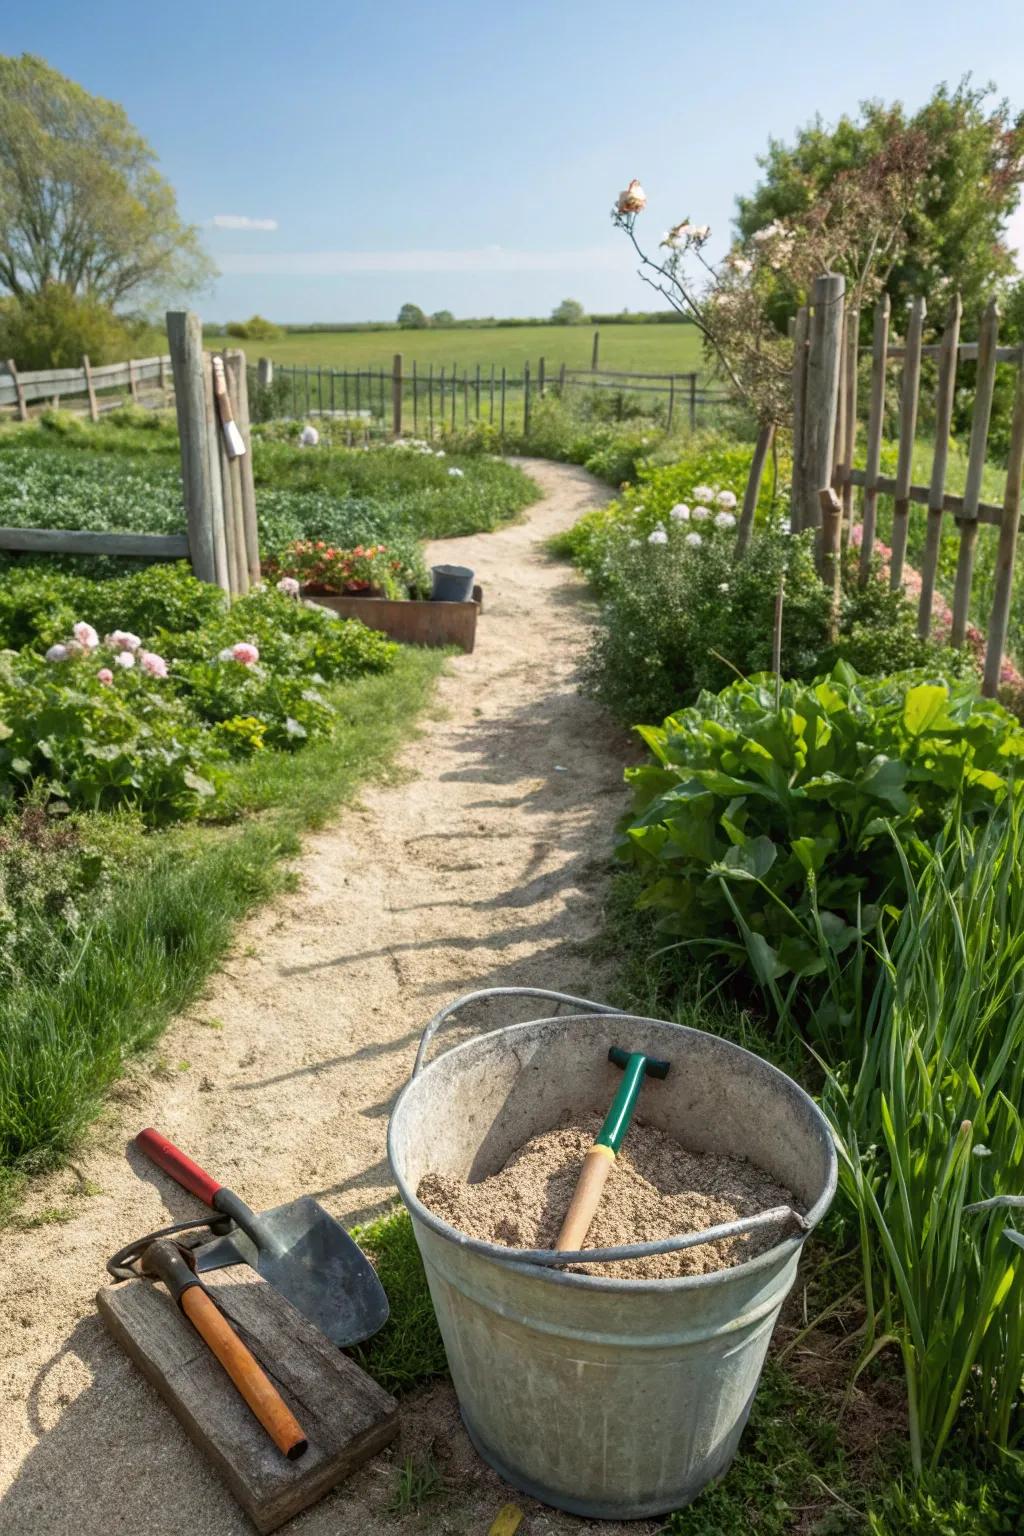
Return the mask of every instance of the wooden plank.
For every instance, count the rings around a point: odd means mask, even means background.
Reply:
[[[898,459],[896,477],[890,569],[890,585],[893,591],[902,587],[904,561],[908,534],[912,459],[916,432],[920,387],[921,355],[924,320],[926,316],[926,301],[921,295],[913,299],[907,334],[902,375]]]
[[[996,301],[992,299],[985,310],[980,333],[976,385],[963,505],[960,523],[960,543],[952,609],[951,643],[958,647],[963,646],[966,636],[978,527],[977,513],[983,474],[995,379],[999,313]]]
[[[317,1501],[393,1440],[399,1428],[397,1405],[374,1381],[248,1267],[241,1265],[203,1277],[208,1290],[269,1375],[304,1429],[310,1448],[294,1463],[281,1455],[251,1414],[221,1367],[162,1287],[143,1279],[103,1288],[97,1294],[97,1306],[105,1326],[163,1398],[193,1442],[202,1451],[260,1532],[271,1532]]]
[[[204,381],[204,361],[201,320],[194,312],[168,311],[166,321],[174,381],[190,556],[195,574],[201,580],[212,583],[218,579],[214,555],[210,464],[204,436],[205,410]]]
[[[996,347],[996,362],[1008,362],[1014,364],[1024,364],[1024,343]],[[960,343],[957,350],[958,361],[976,361],[979,355],[980,342]],[[921,350],[923,357],[939,357],[942,353],[942,343],[924,345]],[[905,356],[905,345],[895,345],[889,347],[888,356],[892,359],[899,359]]]
[[[246,445],[247,453],[235,462],[239,465],[245,548],[249,584],[254,585],[261,580],[261,571],[254,480],[247,370],[245,352],[238,349],[231,349],[224,354],[235,421]],[[332,394],[335,375],[332,370]]]
[[[808,306],[802,306],[795,317],[792,386],[793,410],[793,460],[791,486],[791,529],[797,533],[802,529],[801,513],[803,498],[803,435],[806,399],[806,384],[809,318]]]
[[[803,478],[800,520],[801,528],[817,527],[820,521],[819,491],[831,484],[844,308],[845,278],[840,274],[831,273],[814,279],[803,437]]]
[[[304,593],[306,600],[329,609],[341,618],[357,618],[368,627],[380,631],[401,642],[427,646],[457,646],[467,653],[474,649],[477,620],[481,605],[477,600],[462,603],[424,600],[395,600],[342,595]]]
[[[30,528],[0,527],[0,550],[50,554],[107,555],[129,556],[155,560],[187,558],[189,553],[188,538],[183,535],[158,535]]]
[[[19,419],[23,421],[28,419],[28,414],[24,390],[21,383],[13,359],[7,359],[6,366],[12,382],[17,402]]]
[[[998,691],[1012,591],[1017,540],[1021,511],[1022,478],[1024,474],[1024,366],[1018,369],[1008,457],[1006,486],[995,568],[994,594],[988,629],[982,691],[987,697],[995,697]]]
[[[918,634],[925,639],[930,632],[932,604],[938,565],[949,442],[955,396],[958,340],[962,311],[961,297],[957,292],[950,304],[940,358],[934,430],[935,444],[929,493],[925,547],[921,573],[922,579],[918,615]]]
[[[88,355],[83,355],[83,371],[89,404],[89,412],[93,423],[98,421],[99,415],[95,391],[93,383]]]
[[[1002,503],[978,502],[977,518],[979,522],[999,526],[1002,519]],[[928,506],[933,496],[930,487],[912,484],[907,489],[907,500],[913,503]],[[965,498],[958,493],[943,492],[943,510],[958,516],[962,513]],[[874,481],[880,494],[896,495],[899,483],[895,476],[888,476],[880,473]],[[855,469],[849,472],[849,479],[854,486],[866,486],[867,476],[864,470]]]
[[[742,555],[750,545],[758,498],[766,461],[774,439],[774,423],[769,422],[760,427],[746,484],[737,532],[736,555]]]
[[[870,577],[876,531],[878,486],[884,417],[886,357],[890,312],[890,297],[886,293],[875,307],[873,331],[872,362],[866,457],[866,483],[864,491],[859,569],[859,582],[864,585]]]

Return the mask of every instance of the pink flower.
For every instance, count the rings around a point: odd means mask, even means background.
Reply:
[[[63,644],[55,644],[48,649],[45,654],[45,660],[52,662],[61,662],[67,660],[69,655],[69,651],[67,646]]]
[[[114,649],[120,651],[137,651],[141,645],[141,641],[139,637],[130,632],[115,630],[106,637],[105,643]]]
[[[277,590],[285,596],[294,598],[298,596],[300,589],[300,584],[294,577],[286,576],[280,579],[276,584]]]
[[[150,675],[157,678],[165,678],[168,674],[167,662],[157,654],[143,650],[139,657],[141,668]]]
[[[636,214],[643,210],[646,205],[647,197],[639,181],[635,177],[629,183],[626,189],[620,193],[616,205],[616,209],[619,214]]]
[[[116,665],[126,670],[134,667],[136,660],[134,653],[130,650],[122,650],[117,653],[114,659]]]
[[[113,672],[108,668],[100,668],[97,674],[97,680],[104,686],[110,686],[114,680]]]
[[[247,666],[255,664],[259,659],[259,650],[254,644],[246,642],[240,642],[231,647],[231,655],[235,661]]]
[[[95,629],[86,622],[78,622],[73,627],[73,633],[75,638],[81,646],[90,651],[96,649],[99,644],[99,637]]]

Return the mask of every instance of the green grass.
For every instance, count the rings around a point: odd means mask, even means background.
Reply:
[[[373,1339],[351,1352],[357,1360],[388,1392],[398,1395],[447,1372],[446,1359],[410,1217],[403,1207],[352,1231],[354,1238],[370,1256],[390,1301],[389,1321]]]
[[[0,1170],[9,1176],[55,1162],[69,1152],[128,1056],[156,1039],[172,1015],[188,1003],[229,946],[237,921],[289,881],[286,861],[299,851],[299,833],[322,823],[366,780],[386,773],[394,752],[409,736],[444,660],[443,653],[404,649],[393,672],[345,684],[332,692],[339,708],[335,732],[296,755],[267,755],[266,761],[240,768],[235,784],[235,809],[248,813],[234,827],[190,827],[161,834],[147,868],[134,876],[76,940],[77,950],[59,981],[13,987],[0,1001]]]
[[[415,359],[417,365],[474,370],[477,364],[488,370],[491,363],[519,373],[525,361],[534,368],[543,356],[549,378],[563,362],[570,368],[590,368],[594,327],[585,326],[487,327],[445,330],[325,333],[291,333],[270,342],[226,342],[243,348],[251,360],[265,355],[280,363],[353,369],[364,368],[391,370],[394,354],[400,352],[407,372]],[[694,326],[678,324],[601,324],[599,364],[605,369],[659,373],[704,371],[700,337]],[[211,351],[226,343],[216,338],[205,339]]]

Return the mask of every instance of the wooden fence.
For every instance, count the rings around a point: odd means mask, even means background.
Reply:
[[[276,404],[296,419],[326,415],[352,419],[355,425],[400,435],[405,431],[432,436],[438,427],[456,428],[486,421],[502,434],[516,426],[528,431],[533,403],[550,391],[565,397],[577,392],[610,391],[609,411],[619,418],[631,413],[631,398],[660,412],[668,428],[685,419],[693,429],[709,409],[726,405],[729,395],[717,382],[697,373],[656,374],[560,368],[549,371],[544,358],[517,371],[491,364],[469,367],[405,364],[402,354],[396,354],[391,369],[338,369],[320,366],[274,364],[270,359],[260,359],[254,382],[267,389],[276,381]]]
[[[906,553],[911,505],[923,505],[927,514],[918,603],[918,632],[924,639],[931,633],[944,520],[952,516],[959,538],[950,632],[950,643],[961,647],[966,640],[979,525],[993,525],[999,532],[993,600],[986,627],[983,691],[990,697],[997,692],[1007,629],[1021,508],[1021,484],[1024,467],[1024,347],[998,345],[999,313],[994,301],[985,309],[977,342],[960,342],[962,311],[959,295],[951,300],[939,342],[924,344],[925,301],[917,297],[909,308],[905,335],[893,338],[888,297],[874,310],[864,460],[857,465],[859,314],[846,308],[843,277],[829,274],[816,280],[812,304],[798,313],[794,335],[794,453],[791,518],[794,530],[819,526],[819,560],[823,575],[838,585],[842,543],[853,535],[855,487],[861,490],[859,573],[867,581],[875,549],[879,496],[892,497],[892,546],[889,577],[892,589],[906,588]],[[1001,503],[981,500],[996,370],[1000,362],[1015,367],[1014,402],[1004,494]],[[949,447],[960,362],[977,364],[964,492],[946,490]],[[922,388],[922,359],[935,358],[934,412],[927,431],[932,442],[929,484],[914,484],[912,466]],[[894,476],[881,473],[883,438],[892,362],[900,364],[898,457]]]
[[[153,535],[31,528],[0,528],[0,549],[19,552],[115,555],[152,560],[188,558],[198,578],[219,585],[229,595],[243,594],[261,578],[250,435],[245,353],[232,350],[214,355],[204,351],[201,320],[191,312],[173,311],[166,314],[170,356],[91,370],[94,382],[100,374],[109,380],[117,369],[140,385],[146,378],[158,378],[164,399],[172,387],[178,416],[186,530],[180,535]],[[59,382],[67,394],[68,377],[79,380],[83,370],[52,370],[45,374],[12,376],[24,394],[18,397],[19,414],[25,416],[30,398],[52,398],[52,385]],[[49,385],[51,393],[29,396],[30,387],[41,391]],[[95,400],[89,390],[90,406],[95,419]],[[13,387],[7,379],[0,387]]]
[[[60,368],[31,372],[19,372],[11,359],[0,365],[0,411],[9,411],[22,421],[30,418],[32,404],[56,408],[72,400],[79,403],[95,422],[103,411],[117,408],[124,403],[123,391],[127,390],[131,403],[163,407],[170,403],[171,379],[170,357],[166,355],[92,367],[86,355],[79,368]]]

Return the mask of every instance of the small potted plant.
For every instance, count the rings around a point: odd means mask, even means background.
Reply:
[[[350,549],[338,548],[322,540],[300,540],[291,545],[280,561],[282,571],[299,579],[304,597],[337,596],[372,598],[398,598],[402,596],[398,575],[403,564],[384,544],[358,545]]]

